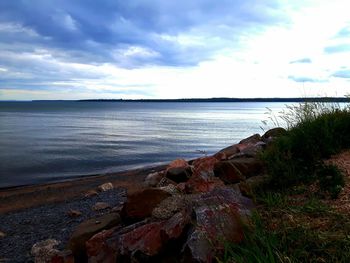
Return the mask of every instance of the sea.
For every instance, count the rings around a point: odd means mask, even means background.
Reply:
[[[91,175],[112,173],[126,170],[163,164],[177,158],[190,159],[212,154],[223,148],[238,142],[242,139],[256,133],[262,134],[269,129],[279,124],[272,120],[285,108],[285,103],[243,102],[175,102],[71,101],[30,101],[26,102],[0,102],[0,188],[55,182]]]

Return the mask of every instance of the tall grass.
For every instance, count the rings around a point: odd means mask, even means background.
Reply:
[[[281,117],[287,124],[287,133],[274,141],[262,156],[267,165],[270,178],[271,186],[279,188],[287,188],[302,183],[312,183],[321,179],[331,177],[335,180],[328,180],[328,186],[333,189],[331,191],[334,197],[335,189],[340,189],[344,182],[339,176],[335,170],[337,168],[331,168],[323,166],[323,159],[344,149],[350,148],[350,111],[349,107],[341,107],[335,104],[323,103],[303,103],[296,106],[292,106],[287,109]]]

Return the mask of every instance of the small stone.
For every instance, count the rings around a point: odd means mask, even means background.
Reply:
[[[98,195],[98,192],[94,190],[90,190],[86,192],[84,196],[86,197],[90,197]]]
[[[169,184],[169,185],[161,187],[158,188],[169,193],[173,195],[179,194],[179,190],[178,189],[175,185],[171,184]]]
[[[55,248],[60,242],[54,239],[48,239],[37,243],[32,246],[31,253],[35,258],[35,262],[38,263],[42,263],[51,262],[51,260],[55,255],[59,254],[59,251]]]
[[[95,211],[98,211],[106,209],[110,207],[111,206],[107,203],[103,202],[98,202],[91,208]]]
[[[6,235],[4,232],[0,231],[0,238],[4,238]]]
[[[67,213],[68,216],[71,217],[78,217],[82,215],[82,212],[81,212],[77,210],[70,209]]]
[[[110,182],[106,183],[105,183],[99,186],[98,185],[98,190],[102,192],[108,191],[114,189],[114,187],[112,183]]]

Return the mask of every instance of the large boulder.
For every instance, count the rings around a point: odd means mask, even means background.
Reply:
[[[223,181],[228,184],[232,184],[237,183],[244,180],[249,177],[256,176],[263,172],[263,163],[255,158],[237,158],[229,160],[220,162],[215,165],[214,170],[215,176],[219,177]]]
[[[189,179],[192,174],[192,170],[190,166],[186,166],[188,167],[175,167],[167,169],[166,176],[169,179],[177,183],[184,182],[185,182]]]
[[[79,262],[86,260],[86,249],[85,242],[91,238],[94,235],[102,230],[109,229],[116,226],[121,223],[121,219],[118,213],[109,213],[111,214],[106,214],[102,216],[88,220],[84,222],[77,226],[70,239],[68,245],[68,247],[73,253],[76,261]]]
[[[236,144],[232,145],[220,150],[219,152],[214,155],[215,158],[219,160],[225,160],[230,159],[230,157],[236,154],[240,151],[238,145],[239,144]]]
[[[284,128],[280,127],[276,127],[276,128],[271,129],[266,132],[265,133],[262,137],[263,140],[265,141],[269,139],[270,138],[274,138],[279,137],[286,134],[287,131]]]
[[[215,256],[222,252],[223,252],[225,243],[230,242],[240,242],[243,238],[243,232],[242,223],[250,214],[253,204],[251,200],[244,197],[240,194],[240,192],[232,188],[224,187],[220,188],[217,188],[210,192],[196,196],[193,201],[195,217],[194,230],[189,236],[185,244],[184,254],[185,262],[213,262]]]
[[[260,140],[261,142],[261,136],[259,134],[255,134],[251,136],[240,141],[239,144],[255,144],[259,142]]]
[[[187,198],[183,195],[175,195],[177,196],[172,196],[167,198],[160,203],[153,211],[152,213],[152,217],[157,219],[158,220],[163,220],[168,219],[174,215],[176,213],[182,210],[187,206],[188,206],[188,202]]]
[[[183,237],[186,227],[191,223],[191,210],[187,209],[183,209],[175,214],[167,220],[153,221],[145,220],[126,227],[117,231],[105,231],[96,235],[91,239],[87,243],[89,262],[154,262],[154,257],[158,256],[169,249],[168,245]]]
[[[143,189],[128,195],[127,200],[122,210],[122,216],[125,221],[132,222],[138,221],[151,216],[153,209],[162,201],[172,195],[168,192],[160,189],[154,188],[150,188],[146,189]]]
[[[107,241],[113,234],[116,230],[116,228],[111,228],[113,229],[104,230],[96,234],[86,242],[86,248],[88,260],[91,263],[114,263],[117,261],[117,257],[118,253],[117,254],[116,248],[111,247],[107,242]]]

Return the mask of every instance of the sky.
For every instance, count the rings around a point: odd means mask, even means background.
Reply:
[[[235,98],[276,97],[343,96],[350,93],[350,0],[263,0],[166,0],[55,0],[0,0],[0,100],[67,99],[120,99],[237,97]]]

